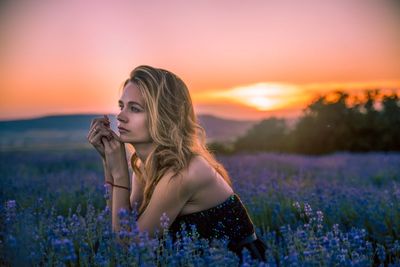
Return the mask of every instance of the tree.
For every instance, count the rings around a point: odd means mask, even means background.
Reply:
[[[293,150],[297,152],[312,154],[317,154],[328,153],[337,150],[346,150],[350,145],[349,139],[350,137],[350,132],[348,126],[349,119],[351,115],[352,110],[347,107],[348,94],[339,91],[334,93],[331,97],[334,100],[328,100],[328,96],[323,96],[319,97],[314,101],[305,109],[303,117],[298,122],[295,128],[291,134],[293,141]]]
[[[382,149],[386,151],[391,150],[395,150],[400,151],[400,100],[398,96],[394,93],[383,97],[382,103],[382,107],[381,118],[380,120],[383,126],[383,132],[381,140],[382,142]]]
[[[298,121],[293,130],[289,131],[284,120],[275,118],[265,119],[253,127],[243,136],[237,139],[234,144],[235,151],[268,151],[291,152],[310,154],[324,154],[339,151],[364,152],[371,151],[400,151],[400,99],[396,93],[382,96],[379,90],[367,90],[364,98],[360,99],[355,96],[352,98],[346,93],[338,91],[328,95],[318,97],[304,110],[303,115]],[[381,109],[377,108],[380,103]]]
[[[270,118],[261,121],[261,122],[253,126],[245,135],[238,138],[234,143],[235,151],[283,151],[286,149],[285,145],[285,141],[287,138],[287,131],[286,124],[285,120],[281,119],[274,118]]]

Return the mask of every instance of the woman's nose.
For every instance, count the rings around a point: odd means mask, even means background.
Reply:
[[[117,116],[117,120],[121,122],[126,122],[126,117],[124,116],[122,110]]]

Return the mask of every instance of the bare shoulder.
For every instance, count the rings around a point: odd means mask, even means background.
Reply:
[[[233,190],[230,186],[205,158],[201,156],[194,156],[192,159],[186,171],[185,180],[186,178],[186,188],[191,192],[191,196],[184,206],[180,213],[182,215],[193,213],[213,207],[221,203],[233,194]]]
[[[224,179],[204,157],[200,156],[196,156],[192,158],[192,159],[187,169],[187,185],[192,191],[194,198],[193,200],[204,197],[205,196],[209,196],[214,193],[224,195],[232,193],[232,189],[227,183]]]
[[[170,179],[173,173],[172,171],[168,171],[160,181],[159,184],[160,190],[166,192],[170,192],[174,191],[188,202],[183,209],[183,213],[189,213],[194,210],[199,210],[205,207],[209,207],[219,203],[233,193],[232,189],[223,178],[204,157],[196,155],[192,158],[187,167],[180,172],[177,176],[172,179]]]
[[[213,168],[206,159],[205,160],[202,156],[196,155],[191,160],[187,169],[187,177],[188,183],[190,183],[196,186],[202,185],[202,184],[211,182],[214,177],[214,172]]]

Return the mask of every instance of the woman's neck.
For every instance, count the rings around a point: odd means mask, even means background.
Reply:
[[[133,145],[137,155],[142,163],[141,166],[141,168],[144,164],[148,156],[155,147],[155,143],[142,143],[140,144],[131,144]]]

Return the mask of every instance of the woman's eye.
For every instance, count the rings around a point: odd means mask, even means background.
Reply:
[[[132,110],[130,111],[136,112],[140,112],[140,109],[137,108],[133,106],[132,105],[130,109]],[[124,107],[123,106],[119,106],[119,107],[121,111]]]

